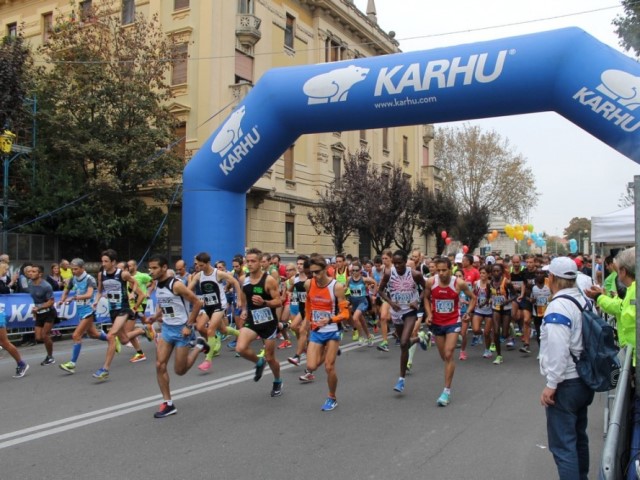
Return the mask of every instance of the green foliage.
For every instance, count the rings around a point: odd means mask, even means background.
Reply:
[[[640,56],[640,4],[635,0],[622,0],[622,5],[624,9],[624,15],[618,15],[612,22],[616,27],[615,32],[618,36],[620,40],[620,45],[627,51],[633,50],[636,57]]]
[[[424,235],[434,235],[437,243],[437,252],[443,252],[445,248],[445,240],[440,236],[443,230],[449,232],[453,231],[457,225],[459,214],[458,204],[453,197],[439,190],[434,193],[429,191],[425,193],[425,198],[422,205],[422,211],[421,215],[424,220],[422,231]]]
[[[172,44],[163,32],[157,18],[146,19],[138,13],[135,23],[122,28],[119,15],[113,13],[111,2],[101,3],[88,23],[73,22],[60,15],[49,40],[38,52],[47,64],[38,70],[35,80],[39,107],[38,116],[39,138],[35,182],[31,190],[22,194],[20,213],[23,218],[32,218],[66,204],[89,192],[88,197],[66,209],[33,225],[32,229],[61,235],[64,241],[104,248],[126,237],[138,243],[137,251],[145,247],[154,234],[162,215],[160,208],[146,206],[141,196],[151,197],[157,206],[164,204],[175,186],[170,183],[179,176],[183,162],[171,151],[175,121],[165,105],[171,94],[166,79],[171,63]]]
[[[563,233],[565,238],[569,239],[573,238],[577,240],[582,240],[586,238],[591,236],[591,222],[589,219],[582,217],[575,217],[570,220],[569,226],[565,228]],[[580,250],[583,245],[580,245]]]
[[[15,133],[19,131],[25,122],[24,102],[30,85],[32,62],[31,52],[25,43],[22,33],[20,31],[16,37],[6,36],[0,39],[0,95],[0,128],[6,126]]]
[[[481,207],[471,206],[471,208],[461,213],[458,220],[457,237],[463,244],[468,246],[471,253],[478,247],[480,242],[489,230],[489,220],[490,214],[486,206]]]

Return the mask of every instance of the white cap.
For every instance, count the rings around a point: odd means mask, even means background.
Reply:
[[[496,262],[496,260],[494,256],[493,256],[490,255],[485,258],[485,263],[488,265],[495,264]]]
[[[567,279],[576,279],[577,275],[577,266],[575,262],[571,258],[567,257],[557,257],[552,260],[549,266],[549,272],[555,276],[560,278]]]
[[[455,257],[454,263],[462,263],[463,257],[463,253],[457,253]]]

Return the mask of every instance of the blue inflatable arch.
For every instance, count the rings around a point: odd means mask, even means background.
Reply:
[[[397,54],[339,62],[269,70],[243,101],[212,135],[187,165],[184,172],[183,217],[183,258],[191,258],[200,251],[212,251],[215,257],[229,259],[235,254],[244,251],[246,192],[301,134],[366,129],[453,121],[547,111],[555,111],[631,159],[640,163],[640,117],[640,65],[576,27],[559,30],[433,50]]]

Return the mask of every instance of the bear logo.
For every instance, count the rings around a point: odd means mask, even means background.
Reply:
[[[212,153],[218,153],[223,157],[243,135],[241,124],[242,119],[245,114],[245,106],[243,106],[234,111],[220,129],[219,133],[213,141],[211,147]]]
[[[640,78],[626,72],[612,69],[604,71],[601,76],[602,84],[597,87],[597,90],[616,101],[630,110],[634,110],[640,106]]]
[[[369,72],[369,68],[364,68],[353,65],[338,69],[322,74],[316,76],[306,81],[303,87],[303,92],[309,97],[308,102],[309,105],[339,102],[343,102],[347,100],[347,96],[349,91],[355,84],[364,80]]]

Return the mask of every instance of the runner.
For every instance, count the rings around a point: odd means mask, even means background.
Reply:
[[[157,349],[156,371],[158,384],[164,400],[158,411],[154,414],[154,418],[164,418],[178,412],[171,398],[170,381],[167,366],[174,349],[176,353],[174,360],[174,372],[180,376],[185,375],[193,365],[200,351],[206,353],[209,347],[201,337],[197,339],[195,348],[191,349],[189,344],[195,340],[195,334],[193,328],[197,315],[203,303],[178,278],[169,276],[167,259],[159,255],[154,255],[149,260],[149,270],[151,275],[157,282],[156,295],[157,307],[156,316],[161,318],[163,326]],[[191,314],[187,306],[188,301],[191,305]]]
[[[241,299],[241,291],[240,286],[232,274],[215,268],[211,264],[211,256],[206,252],[200,252],[195,258],[198,272],[191,276],[188,288],[195,293],[197,285],[201,294],[201,301],[203,306],[196,319],[197,329],[206,340],[209,348],[204,361],[197,367],[201,371],[207,371],[211,368],[214,355],[220,348],[220,341],[217,337],[218,330],[224,335],[228,334],[237,337],[239,333],[236,329],[226,325],[224,321],[227,307],[227,300],[222,283],[227,282],[233,286],[237,296]],[[241,308],[243,304],[239,299],[238,304]]]
[[[254,381],[258,382],[263,374],[265,363],[269,363],[274,379],[271,396],[276,397],[282,395],[282,380],[280,376],[280,366],[275,357],[275,349],[278,330],[278,319],[275,310],[281,306],[278,282],[274,277],[262,271],[261,264],[262,252],[254,247],[246,252],[246,262],[249,272],[242,288],[242,303],[244,307],[242,317],[245,323],[239,334],[236,350],[244,358],[255,364],[255,372]],[[250,344],[259,337],[265,342],[265,357],[258,357],[252,349]]]
[[[511,283],[504,275],[504,265],[497,263],[492,266],[492,277],[490,286],[491,290],[491,301],[493,312],[492,326],[493,338],[493,343],[490,343],[491,331],[488,336],[485,328],[485,344],[487,349],[495,348],[497,356],[492,364],[499,365],[503,363],[503,357],[501,353],[501,344],[504,340],[504,334],[509,332],[511,321],[511,300],[515,297],[516,293]]]
[[[534,306],[533,321],[536,333],[536,340],[540,346],[540,338],[542,321],[548,304],[551,299],[552,294],[548,284],[547,273],[544,267],[537,270],[536,273],[535,282],[531,290],[531,301]],[[519,350],[523,353],[530,353],[530,348],[528,344],[526,344]]]
[[[391,319],[391,308],[388,302],[383,299],[381,288],[379,287],[377,292],[380,306],[379,320],[381,329],[382,341],[377,347],[378,350],[385,352],[389,352],[388,341],[388,337],[389,323]],[[393,254],[390,248],[383,250],[381,258],[382,262],[382,273],[381,277],[390,274],[392,266],[392,260]]]
[[[30,367],[22,358],[18,350],[9,340],[7,334],[7,326],[5,306],[4,302],[0,304],[0,350],[5,349],[16,362],[16,370],[13,378],[23,378]]]
[[[77,315],[79,322],[72,335],[73,344],[71,360],[59,365],[61,369],[71,374],[75,373],[78,359],[81,351],[83,337],[87,335],[91,338],[103,341],[107,341],[107,335],[101,330],[96,329],[95,324],[95,312],[93,308],[94,301],[97,285],[95,278],[86,272],[84,266],[84,261],[79,258],[74,258],[70,263],[73,276],[65,288],[58,304],[59,306],[70,302],[69,295],[73,294],[72,299],[75,303]]]
[[[472,347],[481,342],[483,331],[482,325],[484,321],[484,336],[490,339],[491,335],[493,319],[493,313],[491,301],[491,290],[489,278],[490,276],[490,265],[480,266],[480,279],[475,283],[473,287],[477,300],[476,306],[473,313],[472,324],[472,328],[474,335],[474,339],[471,345]],[[490,346],[491,341],[489,339],[489,344],[487,344],[483,354],[483,358],[492,358],[493,355]],[[476,342],[478,336],[480,340]]]
[[[507,349],[511,350],[515,348],[515,334],[523,332],[523,320],[524,316],[522,312],[521,301],[524,297],[526,293],[526,284],[527,278],[525,272],[525,267],[521,264],[522,260],[520,255],[516,254],[511,257],[511,265],[508,277],[515,291],[516,297],[511,299],[511,319],[513,327],[510,326],[509,330],[503,330],[503,335],[506,340],[506,345]]]
[[[306,319],[306,290],[305,285],[308,278],[307,273],[310,267],[309,258],[305,255],[299,255],[296,262],[297,274],[291,287],[291,294],[290,311],[293,317],[290,329],[296,334],[297,338],[296,352],[293,356],[288,358],[288,362],[296,366],[300,365],[302,357],[307,348],[309,325]]]
[[[137,336],[144,334],[152,341],[153,337],[151,326],[136,329],[127,335],[124,328],[127,321],[135,318],[133,311],[129,305],[127,291],[127,283],[131,285],[132,289],[138,296],[138,300],[134,307],[136,311],[144,297],[137,284],[136,280],[126,271],[116,268],[117,260],[117,253],[111,249],[101,252],[102,269],[98,272],[97,293],[93,308],[96,309],[99,300],[103,294],[107,298],[112,325],[107,336],[108,346],[104,365],[93,374],[94,379],[106,380],[109,376],[110,366],[115,354],[119,353],[122,344],[127,344],[130,340],[137,353],[130,360],[131,364],[146,360],[146,357],[140,348]]]
[[[244,283],[245,278],[244,263],[244,258],[240,255],[236,255],[232,262],[232,273],[235,280],[242,286]],[[236,294],[233,289],[234,297],[232,306],[233,312],[233,321],[237,330],[241,329],[244,323],[241,317],[242,308],[238,308],[238,302],[241,297]],[[237,337],[227,343],[227,347],[234,350],[237,344]]]
[[[523,346],[519,349],[523,353],[530,353],[529,349],[531,334],[531,324],[533,312],[533,304],[531,300],[531,296],[533,286],[536,280],[536,268],[535,257],[532,255],[525,255],[526,268],[522,271],[523,285],[523,290],[517,299],[518,305],[521,315],[523,326],[522,336]]]
[[[343,254],[337,254],[335,257],[335,270],[334,277],[336,281],[345,287],[345,295],[348,301],[350,294],[348,283],[349,283],[349,265],[346,260],[346,256]],[[352,338],[354,342],[359,340],[359,334],[357,326],[352,317],[350,317],[347,322],[348,326],[353,329]]]
[[[350,292],[349,300],[352,310],[352,315],[354,326],[359,332],[359,342],[360,346],[368,345],[369,347],[373,347],[374,335],[369,332],[367,321],[364,315],[369,308],[367,289],[370,287],[376,288],[376,282],[372,278],[362,277],[362,266],[358,260],[352,264],[351,275],[348,280],[348,288]]]
[[[472,314],[471,310],[467,316],[470,298],[462,290],[459,294],[460,299],[459,304],[460,319],[461,323],[461,328],[459,340],[460,344],[460,348],[459,361],[467,361],[466,347],[467,345],[467,332]],[[473,282],[467,282],[464,277],[464,266],[463,269],[455,272],[455,277],[461,280],[465,280],[466,285],[473,285]],[[464,259],[463,261],[463,267],[464,265]]]
[[[429,279],[426,283],[425,294],[426,323],[436,337],[436,346],[445,365],[444,372],[444,389],[437,401],[438,405],[444,407],[450,403],[451,387],[455,369],[454,353],[459,333],[461,329],[459,306],[460,292],[464,292],[470,299],[468,309],[464,316],[467,321],[476,304],[476,296],[464,281],[453,277],[451,269],[452,265],[448,258],[441,257],[435,260],[437,271],[437,276]]]
[[[349,304],[345,297],[343,285],[327,275],[327,265],[325,259],[320,255],[312,255],[309,261],[312,278],[306,281],[305,288],[307,292],[305,312],[307,319],[310,323],[311,331],[307,353],[307,366],[308,372],[300,378],[302,382],[307,382],[307,375],[312,375],[322,362],[324,363],[329,391],[328,396],[321,408],[322,411],[331,411],[337,407],[336,393],[338,380],[335,368],[335,363],[340,343],[341,322],[349,319]],[[333,314],[338,311],[338,315]]]
[[[407,267],[407,253],[402,250],[397,250],[393,255],[392,259],[393,265],[389,273],[385,274],[380,284],[380,296],[391,306],[391,318],[395,326],[397,336],[400,340],[401,353],[400,362],[400,376],[394,387],[395,392],[403,393],[405,386],[405,380],[409,355],[409,348],[415,343],[420,342],[421,347],[426,350],[428,345],[426,337],[422,331],[418,337],[411,337],[417,318],[420,300],[418,286],[425,287],[425,282],[421,273]]]
[[[30,268],[28,273],[30,280],[28,287],[28,291],[31,296],[34,303],[32,310],[35,322],[35,338],[36,342],[43,342],[46,350],[46,356],[41,365],[51,365],[55,363],[53,356],[53,343],[50,333],[56,319],[57,315],[54,305],[53,291],[51,285],[44,280],[44,267],[40,265],[35,265]]]

